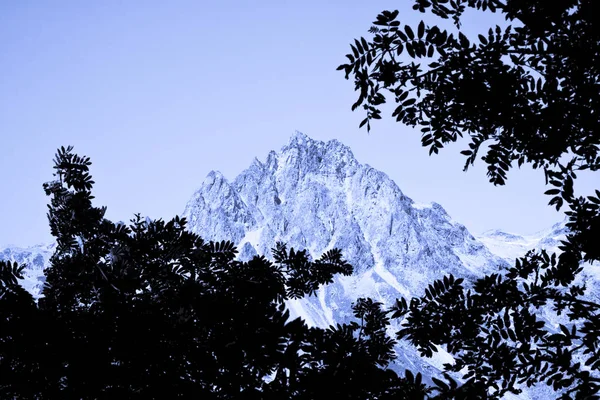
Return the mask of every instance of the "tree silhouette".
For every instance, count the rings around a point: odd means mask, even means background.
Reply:
[[[322,399],[339,398],[356,399],[423,398],[429,390],[421,381],[421,375],[400,377],[385,368],[394,358],[394,340],[385,334],[389,319],[381,304],[360,298],[353,307],[357,321],[325,329],[309,327],[300,319],[290,319],[284,301],[314,294],[319,286],[331,282],[335,274],[351,275],[352,268],[334,248],[312,262],[306,251],[295,251],[278,242],[273,249],[273,262],[258,256],[247,262],[236,261],[237,250],[231,242],[207,242],[185,229],[186,219],[176,217],[168,222],[145,219],[137,214],[129,226],[113,223],[104,217],[106,209],[92,206],[93,181],[89,172],[90,160],[62,147],[55,155],[56,180],[43,185],[50,199],[48,218],[57,246],[46,271],[46,284],[38,303],[18,283],[24,266],[0,261],[0,397],[17,399],[178,398],[238,399]]]
[[[415,0],[413,9],[422,13],[429,12],[443,19],[452,19],[456,33],[422,21],[415,27],[400,24],[398,11],[382,11],[369,31],[370,39],[355,39],[347,56],[349,62],[338,67],[348,77],[353,76],[359,96],[352,109],[363,107],[367,117],[360,123],[370,130],[372,120],[381,118],[381,106],[389,97],[397,104],[391,116],[407,126],[420,127],[423,145],[436,154],[447,144],[468,137],[468,148],[460,153],[466,156],[465,170],[474,163],[480,149],[487,144],[487,153],[481,158],[487,165],[487,175],[492,184],[503,185],[514,162],[519,166],[526,163],[544,171],[551,204],[559,210],[566,205],[570,233],[560,247],[560,255],[531,251],[512,268],[479,280],[467,290],[461,280],[450,276],[433,283],[423,297],[396,301],[394,318],[406,318],[397,337],[409,339],[426,357],[433,354],[436,344],[445,346],[455,356],[456,364],[445,366],[448,371],[466,371],[463,385],[436,380],[440,396],[447,398],[498,398],[507,393],[520,393],[518,386],[545,382],[560,392],[561,398],[597,398],[600,390],[600,352],[598,348],[600,333],[600,306],[583,296],[587,285],[576,282],[584,264],[600,261],[600,191],[587,197],[575,196],[574,185],[577,171],[600,169],[600,34],[592,0],[570,0],[559,2],[536,0]],[[500,13],[509,21],[505,27],[495,26],[473,38],[468,38],[460,28],[466,11]],[[554,331],[535,315],[543,307],[559,315],[567,315],[571,322]]]

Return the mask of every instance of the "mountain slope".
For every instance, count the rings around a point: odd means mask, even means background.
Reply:
[[[555,224],[551,228],[529,235],[521,235],[504,232],[500,230],[491,230],[478,235],[477,239],[484,243],[491,252],[501,257],[511,264],[514,262],[515,258],[523,256],[528,250],[535,249],[544,249],[554,252],[559,252],[560,241],[565,239],[568,229],[566,226],[567,219]]]
[[[341,248],[345,257],[355,268],[354,276],[337,278],[334,283],[320,289],[316,297],[288,302],[292,316],[301,316],[310,324],[321,326],[348,321],[351,316],[350,304],[359,297],[371,297],[389,306],[397,297],[421,294],[430,282],[450,273],[472,279],[508,266],[508,262],[494,255],[463,226],[453,221],[440,204],[418,205],[406,196],[386,174],[356,160],[349,148],[337,141],[319,142],[297,132],[279,152],[270,152],[264,161],[254,160],[251,166],[229,183],[218,171],[210,173],[185,207],[184,215],[189,221],[188,229],[210,240],[231,240],[239,246],[241,259],[247,259],[256,254],[270,255],[270,250],[278,240],[298,249],[308,249],[314,257],[332,248]],[[449,358],[443,351],[431,360],[422,360],[413,349],[402,343],[401,365],[418,367],[426,376],[435,373]]]
[[[326,143],[313,140],[298,131],[279,153],[271,151],[264,162],[255,159],[251,166],[229,183],[219,172],[211,172],[188,203],[183,214],[189,220],[189,229],[207,239],[230,240],[238,245],[241,259],[247,259],[257,253],[268,255],[276,241],[282,241],[295,248],[307,249],[315,256],[335,247],[342,249],[345,258],[356,267],[354,277],[338,280],[339,286],[323,289],[332,293],[316,307],[323,316],[331,315],[342,309],[334,300],[355,299],[357,295],[373,295],[386,303],[400,295],[418,294],[434,279],[449,273],[473,278],[508,265],[506,261],[492,254],[461,225],[453,221],[438,203],[421,207],[407,197],[387,175],[357,161],[348,147],[335,140]],[[309,312],[310,319],[321,319]]]

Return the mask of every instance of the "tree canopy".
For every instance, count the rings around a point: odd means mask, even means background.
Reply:
[[[544,382],[556,389],[562,398],[597,398],[600,390],[600,305],[585,297],[586,284],[579,279],[584,264],[600,261],[600,190],[586,197],[575,195],[574,184],[578,172],[584,170],[597,171],[600,167],[600,34],[592,0],[570,0],[558,2],[535,0],[414,0],[414,12],[430,13],[443,20],[451,18],[453,29],[445,29],[422,21],[416,26],[402,25],[398,11],[383,11],[375,19],[367,37],[355,39],[346,63],[337,68],[353,79],[359,96],[352,109],[362,107],[367,116],[360,124],[370,130],[372,120],[382,119],[381,106],[391,99],[396,105],[391,116],[404,125],[420,128],[423,146],[436,155],[445,145],[465,138],[469,147],[461,152],[466,158],[465,170],[474,163],[480,150],[487,146],[483,159],[491,184],[504,185],[510,168],[527,164],[544,171],[551,204],[559,210],[567,205],[569,235],[561,244],[559,256],[542,251],[530,252],[509,269],[481,279],[468,289],[455,277],[447,277],[431,285],[424,296],[410,300],[398,299],[394,317],[405,319],[397,337],[409,339],[426,357],[436,350],[434,344],[443,345],[455,356],[455,364],[446,366],[447,371],[465,371],[463,384],[455,386],[439,381],[450,398],[499,397],[506,393],[520,393],[519,387]],[[474,37],[467,37],[462,28],[466,13],[478,13],[500,13],[507,21],[505,26],[493,26]],[[557,315],[567,315],[570,322],[554,329],[536,315],[542,308],[550,309]]]

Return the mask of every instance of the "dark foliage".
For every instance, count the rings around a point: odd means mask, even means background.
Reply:
[[[395,356],[392,349],[396,342],[384,333],[389,319],[380,304],[362,298],[353,306],[358,321],[326,329],[310,328],[300,319],[290,320],[284,300],[310,295],[321,285],[331,282],[334,274],[352,274],[352,268],[337,250],[331,250],[315,261],[310,261],[305,251],[295,251],[278,242],[273,250],[274,262],[258,256],[246,263],[235,260],[237,251],[231,242],[206,242],[185,229],[186,221],[178,216],[168,222],[144,219],[137,215],[128,226],[104,219],[105,209],[92,206],[92,179],[89,173],[90,159],[72,154],[72,148],[61,148],[55,157],[56,180],[43,186],[51,199],[47,216],[58,246],[45,273],[47,278],[42,297],[37,302],[18,284],[23,268],[14,263],[0,262],[0,399],[89,399],[108,398],[131,399],[177,398],[228,399],[384,399],[401,397],[422,398],[428,390],[421,382],[420,375],[401,378],[385,368]]]
[[[436,381],[443,398],[495,398],[509,392],[519,394],[516,384],[527,385],[544,382],[560,392],[561,398],[597,398],[600,390],[600,305],[584,299],[585,286],[574,284],[584,262],[600,261],[600,191],[588,197],[576,197],[574,191],[577,170],[600,170],[600,34],[593,0],[542,1],[533,0],[415,0],[413,10],[453,20],[455,32],[421,22],[415,27],[400,24],[398,11],[383,11],[372,24],[370,41],[362,37],[351,44],[352,53],[347,55],[349,62],[338,67],[348,77],[353,76],[359,96],[352,109],[362,106],[367,114],[361,126],[381,117],[380,107],[389,97],[397,104],[392,115],[398,122],[421,129],[423,146],[429,147],[429,154],[436,153],[447,144],[466,136],[470,142],[462,154],[466,156],[465,170],[474,162],[481,147],[487,145],[487,154],[481,158],[487,165],[487,174],[492,184],[503,185],[514,163],[543,169],[550,188],[546,193],[557,210],[567,205],[569,235],[562,244],[560,256],[531,251],[508,271],[481,279],[467,291],[459,279],[449,276],[431,285],[422,298],[397,301],[393,318],[407,318],[397,336],[408,339],[427,357],[435,350],[434,344],[444,345],[455,355],[456,364],[446,366],[448,371],[467,370],[464,383]],[[465,11],[500,13],[508,20],[505,27],[495,26],[470,39],[460,30]],[[536,315],[542,307],[567,315],[571,322],[557,330],[547,326]]]

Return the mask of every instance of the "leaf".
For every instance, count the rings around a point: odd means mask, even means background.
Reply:
[[[364,52],[364,50],[362,46],[361,42],[356,39],[355,40],[354,39],[355,43],[357,49],[360,54],[363,54]]]
[[[415,58],[416,56],[413,45],[413,43],[409,42],[407,43],[406,44],[406,48],[407,52],[411,58]]]
[[[450,388],[446,383],[439,379],[434,377],[431,377],[432,380],[436,385],[437,386],[445,391],[449,390]]]
[[[363,48],[366,52],[369,48],[369,47],[368,43],[364,37],[361,37],[361,43],[363,47]]]
[[[435,49],[434,45],[430,45],[428,48],[427,55],[427,57],[431,58],[432,57],[433,57],[435,50]],[[430,66],[431,68],[431,65]]]
[[[460,43],[463,48],[468,48],[470,45],[470,43],[467,37],[461,32],[458,33]]]
[[[586,198],[591,202],[595,204],[600,204],[600,195],[599,197],[589,196]]]

